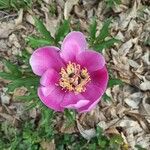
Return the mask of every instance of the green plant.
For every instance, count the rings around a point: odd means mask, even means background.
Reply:
[[[121,4],[121,0],[105,0],[106,3],[108,7],[112,8],[113,7],[117,5]]]
[[[33,74],[31,69],[29,63],[30,54],[24,49],[22,56],[18,56],[18,60],[15,64],[7,60],[2,60],[7,69],[3,72],[0,72],[0,77],[1,77],[10,81],[8,84],[8,92],[13,92],[16,88],[24,86],[29,90],[24,96],[16,97],[20,100],[23,100],[27,102],[28,106],[27,105],[27,110],[33,108],[38,108],[40,111],[40,117],[39,121],[36,125],[33,120],[26,121],[21,123],[23,125],[18,129],[8,126],[6,132],[2,127],[0,130],[0,135],[7,135],[7,130],[12,128],[12,134],[2,138],[0,142],[2,149],[7,148],[12,150],[19,149],[30,149],[35,150],[41,148],[40,143],[41,141],[46,139],[50,140],[55,139],[57,149],[63,149],[71,147],[71,149],[76,150],[80,149],[82,150],[90,148],[91,150],[100,149],[104,150],[109,147],[111,149],[115,148],[119,148],[122,143],[121,137],[116,137],[110,138],[106,137],[103,133],[103,131],[97,128],[97,136],[89,141],[86,140],[77,134],[71,134],[73,135],[66,134],[62,134],[55,131],[54,126],[55,117],[57,116],[57,113],[47,108],[42,104],[37,95],[37,91],[39,80],[39,78]],[[35,23],[36,28],[39,33],[39,36],[31,36],[27,38],[27,43],[33,48],[37,48],[41,46],[50,45],[55,45],[59,46],[61,41],[70,30],[70,25],[68,19],[61,22],[57,29],[56,33],[53,38],[50,32],[46,28],[42,21],[34,17]],[[111,38],[107,40],[106,38],[110,36],[109,31],[109,26],[112,21],[108,20],[104,24],[101,30],[99,31],[98,36],[96,36],[97,30],[97,23],[95,19],[90,27],[89,38],[90,46],[100,52],[103,48],[108,48],[118,41],[117,39]],[[66,120],[66,125],[68,128],[70,124],[75,123],[76,115],[75,111],[66,110],[64,113]],[[110,86],[116,85],[121,83],[116,79],[110,81]],[[7,144],[4,142],[7,141]]]
[[[33,2],[31,1],[33,0],[0,0],[0,9],[3,9],[7,10],[5,9],[10,10],[19,10],[21,8],[26,8],[31,7]]]
[[[56,37],[52,37],[51,34],[46,28],[42,21],[34,17],[35,23],[36,28],[37,30],[40,34],[40,36],[36,37],[38,36],[31,36],[26,39],[28,44],[33,48],[37,48],[37,47],[49,45],[59,45],[59,43],[65,36],[69,31],[70,30],[69,25],[69,21],[67,20],[63,20],[65,21],[61,22],[57,29],[55,36]]]
[[[111,38],[108,39],[109,35],[110,37],[109,27],[111,23],[111,19],[107,19],[104,23],[100,31],[98,31],[97,30],[97,25],[96,18],[94,18],[89,28],[89,34],[88,38],[89,36],[89,41],[90,47],[100,52],[104,49],[112,47],[114,44],[115,43],[121,42],[120,41],[116,39],[111,37]],[[98,32],[98,36],[97,33],[97,31]]]

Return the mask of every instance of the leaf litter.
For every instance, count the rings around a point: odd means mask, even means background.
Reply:
[[[70,133],[68,134],[79,132],[81,136],[88,140],[95,136],[95,126],[102,127],[106,135],[121,135],[124,141],[128,145],[128,149],[135,149],[135,145],[142,145],[145,149],[150,149],[150,51],[149,47],[146,43],[150,36],[150,30],[149,26],[150,20],[150,9],[142,4],[142,0],[127,1],[123,0],[121,4],[116,6],[110,11],[103,0],[99,2],[95,0],[69,1],[62,3],[61,0],[57,0],[57,4],[56,9],[59,14],[49,14],[48,6],[53,2],[51,1],[45,0],[45,4],[41,4],[41,11],[38,7],[31,11],[25,12],[24,11],[26,18],[22,20],[23,11],[21,10],[17,18],[9,21],[0,23],[0,57],[8,58],[14,62],[17,62],[16,53],[22,53],[22,44],[18,36],[18,33],[23,39],[31,34],[37,34],[34,28],[33,29],[34,23],[32,16],[34,14],[42,18],[45,22],[48,31],[54,36],[56,32],[56,27],[62,18],[71,19],[71,27],[74,28],[76,24],[80,23],[81,29],[83,32],[87,33],[87,27],[90,23],[92,16],[96,15],[99,27],[101,27],[103,21],[112,14],[116,17],[112,20],[111,29],[111,35],[116,37],[122,41],[121,43],[117,43],[113,48],[102,50],[107,60],[108,68],[112,70],[115,77],[120,79],[125,83],[121,86],[116,85],[107,89],[106,93],[110,98],[111,100],[106,102],[102,99],[98,106],[90,112],[85,114],[80,114],[76,116],[76,123],[71,125],[69,128],[66,128],[65,121],[61,115],[57,116],[58,125],[56,129],[62,133]],[[0,79],[0,92],[1,96],[0,107],[0,123],[7,121],[17,127],[21,119],[24,120],[31,118],[35,119],[41,114],[34,109],[29,113],[25,111],[25,104],[22,102],[15,99],[16,95],[23,96],[26,92],[25,88],[17,89],[13,95],[8,95],[3,89],[7,82],[6,80]],[[55,150],[55,141],[43,141],[40,143],[43,148],[48,150],[50,146]],[[0,64],[1,71],[4,69],[3,64]],[[82,9],[81,15],[80,13],[80,9]]]

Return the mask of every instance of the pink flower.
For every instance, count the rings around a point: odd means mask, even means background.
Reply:
[[[30,59],[30,64],[34,73],[39,76],[41,76],[40,83],[38,90],[38,95],[42,102],[48,107],[56,111],[62,111],[66,108],[76,109],[79,112],[87,112],[94,108],[104,93],[106,89],[108,80],[108,74],[107,70],[105,66],[105,60],[103,56],[99,53],[92,50],[88,50],[86,40],[84,35],[80,32],[70,32],[65,38],[60,49],[54,46],[50,46],[39,48],[35,50]]]

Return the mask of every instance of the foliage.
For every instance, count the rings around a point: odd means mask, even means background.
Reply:
[[[108,7],[112,7],[111,8],[115,6],[116,5],[117,5],[121,4],[121,0],[105,0]]]
[[[68,34],[70,30],[69,21],[68,20],[64,20],[58,27],[55,35],[55,43],[57,46],[59,42]]]
[[[3,60],[3,62],[7,68],[8,69],[4,72],[0,72],[0,77],[4,78],[5,79],[10,80],[10,81],[7,87],[8,87],[8,92],[13,92],[16,88],[24,86],[25,87],[29,90],[30,88],[37,87],[38,85],[38,81],[39,81],[38,77],[34,75],[31,71],[31,68],[30,71],[27,71],[20,67],[19,66],[18,64],[16,65],[9,62],[10,61]],[[29,67],[28,65],[26,69],[29,69]]]
[[[54,40],[50,33],[46,28],[42,21],[38,19],[35,17],[34,16],[35,26],[37,30],[40,34],[40,37],[32,36],[31,36],[26,39],[28,43],[32,48],[36,48],[41,46],[50,45],[55,42],[54,41]]]
[[[66,109],[64,112],[64,116],[66,117],[66,128],[70,127],[72,124],[75,124],[76,119],[75,121],[76,117],[76,112],[74,110],[70,110]]]
[[[21,127],[22,128],[15,128],[11,126],[8,122],[4,122],[4,123],[0,125],[0,134],[2,138],[0,140],[0,149],[6,149],[15,150],[17,149],[22,150],[26,149],[31,150],[39,150],[40,146],[40,142],[43,142],[41,141],[47,139],[51,140],[53,135],[53,128],[49,127],[45,127],[45,124],[39,127],[36,127],[32,120],[27,122],[22,122]],[[48,130],[43,130],[46,128]],[[50,119],[53,120],[53,118]]]
[[[20,8],[24,8],[31,7],[33,2],[31,1],[33,0],[0,0],[0,10],[4,9],[7,10],[5,9],[10,10],[19,10]]]
[[[113,43],[117,43],[120,41],[116,39],[114,38],[107,38],[110,36],[109,27],[111,23],[111,19],[110,18],[105,21],[100,31],[98,31],[97,30],[97,23],[95,18],[94,18],[89,28],[89,41],[90,47],[99,52],[100,52],[104,49],[112,47],[115,44]],[[97,31],[98,32],[98,36],[97,33]]]
[[[109,138],[105,136],[102,128],[98,127],[97,128],[97,134],[96,138],[97,138],[98,147],[102,150],[107,150],[105,149],[112,150],[119,150],[121,145],[123,145],[123,140],[121,136],[117,135],[113,136],[114,137]]]
[[[30,54],[24,49],[22,56],[18,56],[18,62],[15,64],[4,59],[3,62],[6,67],[5,72],[0,72],[0,77],[1,77],[10,81],[8,84],[8,92],[13,92],[17,88],[23,86],[28,89],[28,93],[24,96],[16,97],[20,100],[23,100],[27,102],[28,105],[26,110],[34,108],[39,108],[40,112],[40,116],[39,120],[36,124],[34,119],[27,122],[22,122],[19,129],[14,128],[7,124],[0,125],[0,133],[1,137],[3,136],[0,141],[0,150],[5,148],[13,150],[18,149],[22,150],[23,149],[29,149],[35,150],[40,149],[40,142],[46,139],[50,140],[55,139],[56,144],[56,148],[61,150],[71,147],[72,150],[79,150],[77,149],[86,150],[90,149],[92,150],[99,149],[104,150],[108,149],[112,150],[120,148],[120,145],[122,145],[122,139],[118,136],[111,138],[106,137],[101,129],[97,128],[97,136],[90,141],[87,141],[83,138],[77,134],[70,135],[68,134],[61,134],[56,132],[54,126],[55,117],[58,115],[51,110],[46,108],[38,98],[37,93],[37,89],[39,82],[39,78],[33,74],[31,69],[29,63]],[[31,36],[27,38],[27,43],[33,48],[37,48],[41,46],[50,45],[55,45],[59,46],[60,42],[70,30],[70,25],[68,19],[61,22],[57,29],[56,33],[53,38],[49,31],[48,31],[42,21],[34,17],[35,23],[36,28],[39,33],[39,36]],[[90,46],[94,48],[100,52],[102,49],[111,47],[117,40],[113,38],[106,40],[107,37],[110,36],[109,31],[109,26],[111,22],[110,19],[105,22],[102,28],[96,37],[97,29],[97,23],[95,18],[90,26],[89,33],[89,40]],[[67,128],[70,125],[75,123],[76,115],[75,111],[69,110],[65,110],[64,114],[66,121]],[[113,85],[120,84],[120,81],[117,79],[112,79],[109,84],[111,88]]]
[[[103,49],[107,49],[111,47],[116,43],[120,42],[120,40],[116,39],[115,38],[110,36],[109,28],[111,23],[111,18],[107,19],[103,24],[102,28],[98,31],[97,30],[97,25],[96,18],[93,18],[91,25],[90,23],[88,34],[89,32],[89,43],[91,48],[99,52],[102,52]],[[110,76],[109,83],[108,82],[108,87],[113,87],[115,85],[120,85],[124,83],[119,79],[115,79],[115,78]],[[110,100],[110,97],[105,93],[103,97],[103,98],[105,101]]]
[[[118,79],[112,78],[114,79],[110,79],[108,85],[109,87],[113,87],[115,85],[122,85],[124,83],[119,79]]]
[[[51,141],[49,140],[55,139],[56,149],[61,150],[65,149],[70,147],[70,149],[75,150],[93,150],[97,149],[106,150],[119,150],[120,147],[123,143],[123,139],[119,136],[114,136],[111,138],[107,138],[103,133],[102,129],[98,128],[97,129],[97,134],[95,138],[88,142],[83,137],[78,135],[79,134],[71,134],[73,135],[68,134],[54,133],[53,129],[52,127],[46,128],[50,130],[44,130],[45,126],[44,128],[45,122],[42,126],[42,124],[38,127],[36,127],[34,122],[31,120],[27,122],[22,123],[22,125],[20,129],[15,128],[11,126],[8,122],[4,122],[4,123],[0,125],[0,135],[4,137],[0,139],[0,149],[9,149],[13,150],[17,149],[24,150],[24,149],[35,150],[41,149],[41,147],[40,143],[45,139]],[[54,119],[52,116],[51,121]]]
[[[106,137],[104,134],[103,130],[101,128],[97,127],[97,133],[96,137],[90,140],[89,142],[84,139],[76,134],[70,135],[68,134],[60,135],[59,140],[57,140],[58,137],[56,137],[56,142],[57,149],[63,150],[64,149],[68,147],[66,146],[71,146],[69,147],[73,150],[94,150],[98,149],[103,150],[119,150],[123,144],[123,139],[119,136],[117,135],[110,138]]]
[[[67,20],[63,20],[65,21],[61,22],[57,29],[55,36],[56,37],[52,37],[51,34],[46,28],[43,22],[40,20],[34,17],[35,23],[35,25],[37,30],[40,34],[40,36],[39,37],[35,36],[31,36],[26,39],[29,45],[33,48],[37,48],[41,46],[52,45],[56,45],[58,46],[60,41],[62,40],[69,31],[70,30],[69,25],[69,21]]]

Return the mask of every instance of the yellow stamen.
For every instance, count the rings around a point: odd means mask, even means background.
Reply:
[[[81,70],[81,66],[78,64],[72,63],[70,61],[66,68],[61,68],[61,69],[60,73],[61,77],[59,81],[59,84],[62,88],[63,89],[77,93],[85,92],[86,91],[86,87],[87,83],[91,80],[88,72],[86,68],[82,68]]]

